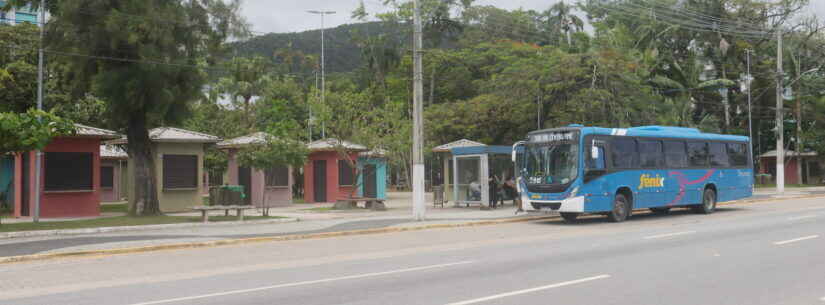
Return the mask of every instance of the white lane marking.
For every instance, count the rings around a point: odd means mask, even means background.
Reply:
[[[801,216],[791,217],[787,219],[791,221],[797,220],[813,218],[815,218],[818,216],[816,215],[804,215],[806,216]]]
[[[332,278],[281,284],[255,288],[237,290],[208,294],[154,301],[132,304],[133,305],[147,305],[162,304],[185,301],[238,294],[290,287],[338,281],[381,276],[393,274],[410,272],[449,267],[473,263],[473,261],[463,261],[452,263],[426,266],[402,269],[382,272],[378,272],[355,275]]]
[[[819,300],[824,301],[825,301],[825,297],[823,297]]]
[[[668,233],[666,234],[655,235],[644,237],[644,239],[654,239],[670,237],[675,236],[683,235],[692,234],[696,233],[696,231],[685,231],[683,232]]]
[[[490,296],[486,297],[452,303],[446,305],[465,305],[479,303],[502,298],[523,294],[544,290],[582,283],[602,279],[608,278],[611,276],[606,274],[587,278],[553,284],[544,286],[504,293]]]
[[[797,242],[812,239],[817,238],[820,236],[818,235],[810,235],[812,236],[807,236],[784,241],[774,242],[774,245],[782,245]]]

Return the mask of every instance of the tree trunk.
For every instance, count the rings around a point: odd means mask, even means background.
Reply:
[[[149,216],[150,215],[161,215],[157,193],[157,180],[155,174],[155,164],[153,158],[153,149],[145,121],[145,117],[131,119],[127,128],[128,144],[127,150],[132,159],[134,170],[132,174],[132,180],[134,184],[134,194],[129,200],[130,205],[129,210],[131,215]]]

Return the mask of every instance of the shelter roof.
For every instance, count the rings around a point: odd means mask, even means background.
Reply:
[[[470,155],[491,154],[510,155],[512,152],[512,146],[489,146],[485,145],[483,146],[461,147],[452,148],[450,152],[454,155]]]
[[[767,152],[760,155],[760,157],[772,157],[776,158],[777,154],[776,150],[771,150]],[[815,157],[819,155],[815,152],[802,152],[801,156],[806,157]],[[786,150],[785,152],[785,156],[790,156],[795,157],[800,155],[794,151],[790,150]]]
[[[149,130],[149,138],[154,142],[175,143],[216,143],[222,141],[219,137],[197,132],[171,127],[160,127]],[[125,144],[129,142],[125,136],[121,138],[110,142],[109,144]]]
[[[255,144],[262,144],[266,142],[268,134],[264,132],[257,132],[252,134],[235,138],[222,141],[217,143],[217,147],[222,149],[237,148],[243,147]]]
[[[350,151],[367,151],[367,147],[347,141],[342,141],[338,139],[331,138],[314,141],[306,145],[312,151],[331,151],[336,150],[336,147],[341,146],[345,148]]]
[[[456,141],[438,146],[432,149],[433,152],[450,152],[452,148],[461,147],[467,147],[486,146],[486,144],[465,139],[460,140]]]
[[[116,145],[107,145],[105,144],[100,146],[100,157],[104,159],[128,159],[128,154],[120,147]]]
[[[121,137],[117,132],[110,130],[93,127],[80,124],[74,124],[76,129],[76,134],[69,137],[96,138],[104,140],[108,140],[117,139]]]

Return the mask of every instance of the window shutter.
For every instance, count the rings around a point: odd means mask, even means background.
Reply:
[[[45,176],[44,191],[64,191],[87,190],[93,190],[93,154],[90,152],[45,152]]]
[[[353,170],[349,164],[346,160],[339,160],[338,164],[339,174],[339,185],[346,186],[350,186],[354,185],[353,176]]]
[[[114,168],[110,166],[103,166],[105,167],[101,167],[100,171],[101,179],[101,187],[104,188],[112,188],[114,183]]]
[[[289,185],[289,171],[288,167],[284,166],[278,166],[266,171],[266,185],[268,186],[285,187]]]
[[[198,159],[197,155],[163,155],[163,185],[164,189],[171,189],[194,188],[198,188]]]

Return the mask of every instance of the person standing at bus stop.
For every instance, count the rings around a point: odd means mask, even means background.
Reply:
[[[489,188],[489,207],[494,210],[497,206],[498,198],[498,193],[499,189],[498,184],[498,180],[496,176],[491,174],[488,180]]]

